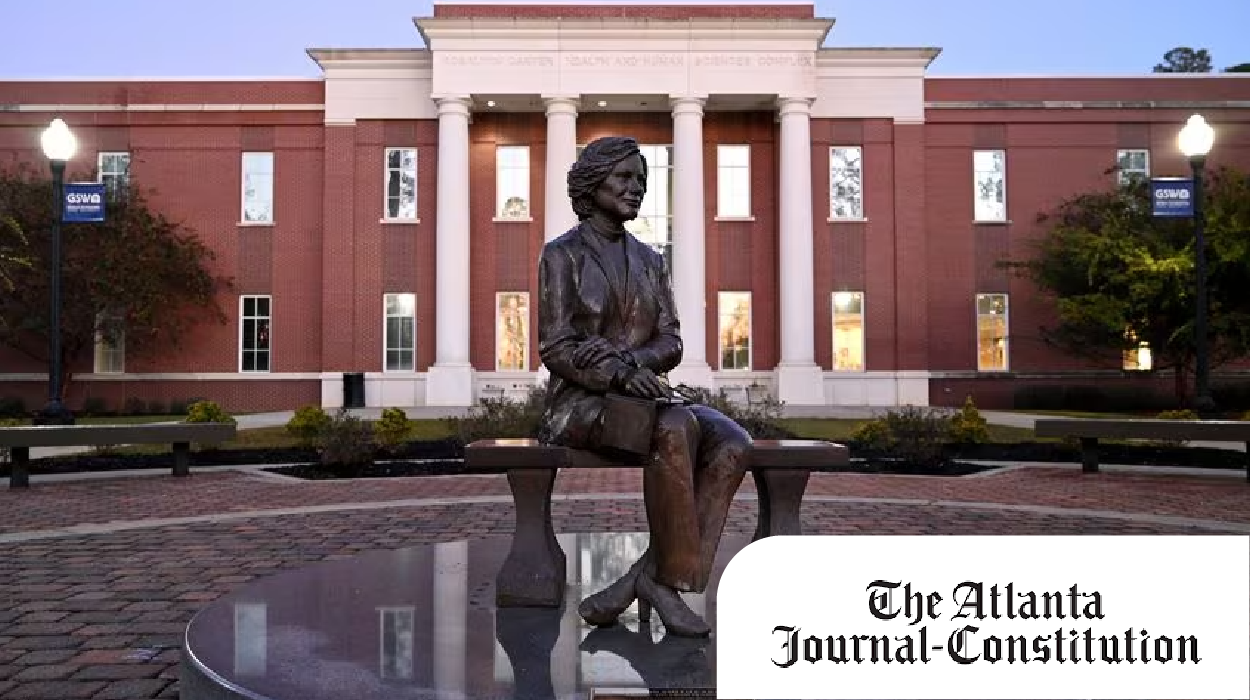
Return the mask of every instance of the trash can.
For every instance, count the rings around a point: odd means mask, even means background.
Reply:
[[[365,407],[365,394],[364,373],[358,372],[353,373],[344,373],[343,378],[343,406],[346,408],[361,408]]]

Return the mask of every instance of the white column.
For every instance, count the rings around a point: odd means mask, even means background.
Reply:
[[[669,375],[670,383],[713,388],[712,371],[706,359],[705,221],[704,215],[703,132],[702,126],[704,99],[695,97],[679,97],[671,100],[673,119],[673,209],[672,252],[673,262],[672,285],[681,328],[684,349],[682,361]],[[648,196],[663,196],[657,192]]]
[[[781,357],[777,370],[778,399],[789,404],[804,405],[824,404],[823,372],[815,362],[814,341],[813,198],[811,173],[810,98],[784,97],[778,100],[780,127],[779,250]]]
[[[567,193],[567,174],[570,167],[576,160],[577,140],[576,122],[579,102],[575,96],[549,96],[544,98],[546,109],[546,152],[544,226],[544,239],[549,242],[574,227],[578,222]],[[549,380],[549,371],[540,361],[535,380],[540,383]]]
[[[446,697],[459,697],[465,693],[467,686],[466,664],[467,652],[468,577],[469,553],[467,540],[434,544],[433,600],[435,604],[433,614],[433,637],[436,642],[433,652],[434,689]]]
[[[437,170],[436,225],[436,361],[427,373],[426,405],[470,406],[473,398],[473,373],[469,357],[470,292],[469,133],[470,100],[466,97],[443,97],[438,100],[439,133]]]
[[[577,97],[560,96],[545,98],[546,110],[546,165],[545,178],[544,237],[547,242],[561,235],[579,222],[574,213],[567,192],[567,174],[570,167],[576,160],[577,140],[576,123],[579,103]]]

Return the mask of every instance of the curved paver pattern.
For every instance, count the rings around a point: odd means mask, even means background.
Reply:
[[[389,479],[343,483],[282,481],[241,472],[221,472],[176,479],[163,472],[150,477],[39,484],[27,491],[0,490],[1,531],[16,539],[24,532],[47,537],[0,543],[0,698],[175,698],[180,633],[202,605],[254,578],[332,557],[350,556],[358,552],[508,532],[513,518],[503,477]],[[969,479],[935,479],[849,475],[814,475],[803,513],[804,525],[812,534],[1180,534],[1245,533],[1250,519],[1250,488],[1241,480],[1117,474],[1083,475],[1072,469],[1022,469]],[[553,506],[558,531],[643,531],[646,526],[637,470],[605,472],[571,471],[561,474],[556,490],[568,497]],[[744,499],[734,504],[728,529],[747,534],[755,527],[755,502]],[[48,530],[96,523],[101,533],[86,535]],[[256,512],[324,505],[330,511],[292,514]],[[198,516],[200,520],[173,525],[134,521]],[[1061,508],[1120,512],[1121,517],[1103,517]],[[1210,521],[1203,528],[1168,519],[1176,516]],[[444,503],[410,503],[414,499],[444,499]],[[446,503],[445,499],[483,499],[487,501]],[[1039,508],[1001,508],[993,503]]]

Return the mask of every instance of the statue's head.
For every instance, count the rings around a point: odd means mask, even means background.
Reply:
[[[568,192],[574,210],[580,220],[584,220],[599,212],[610,221],[623,222],[636,218],[647,189],[647,164],[635,139],[629,137],[611,136],[597,139],[586,146],[578,159],[569,170],[567,178]]]

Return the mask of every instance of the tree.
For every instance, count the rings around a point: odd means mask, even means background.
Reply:
[[[1224,72],[1229,73],[1250,73],[1250,63],[1242,63],[1240,64],[1234,65],[1224,69]]]
[[[1049,226],[1047,234],[1035,242],[1035,254],[1027,259],[999,263],[1032,281],[1038,289],[1056,299],[1057,322],[1039,329],[1043,341],[1073,356],[1119,366],[1124,352],[1143,342],[1149,344],[1154,369],[1175,369],[1177,399],[1186,397],[1185,373],[1194,360],[1194,220],[1152,217],[1148,182],[1138,179],[1111,191],[1081,194],[1061,202],[1055,211],[1039,215],[1039,221]],[[1212,367],[1250,355],[1250,275],[1250,176],[1225,167],[1204,176],[1208,277],[1208,320]]]
[[[1153,73],[1207,73],[1211,71],[1211,58],[1207,49],[1200,49],[1196,50],[1189,47],[1177,47],[1168,51],[1164,56],[1164,62],[1154,66]]]
[[[30,259],[24,255],[28,242],[18,222],[11,216],[0,213],[0,288],[7,292],[13,291],[14,287],[12,275],[13,269],[19,266],[29,268],[31,264]]]
[[[69,369],[91,355],[97,336],[110,343],[124,336],[127,353],[142,353],[145,347],[178,348],[180,338],[191,326],[213,321],[224,324],[227,319],[216,298],[233,287],[231,279],[215,275],[208,268],[215,256],[192,231],[149,208],[145,191],[132,186],[107,202],[105,222],[62,225],[62,280],[61,333],[62,365],[68,381]],[[49,363],[48,353],[50,276],[49,260],[53,197],[51,180],[34,174],[28,166],[0,172],[0,216],[11,222],[17,231],[25,231],[20,255],[28,263],[9,271],[13,291],[0,295],[0,343],[43,363]],[[87,180],[91,178],[75,175],[66,180]]]

